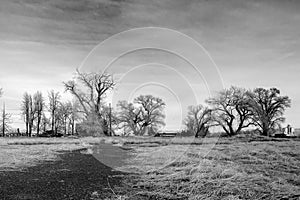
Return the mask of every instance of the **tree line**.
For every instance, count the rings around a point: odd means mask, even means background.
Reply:
[[[281,123],[285,121],[284,115],[284,111],[291,106],[291,99],[287,96],[280,95],[280,91],[276,88],[264,89],[266,88],[256,88],[252,90],[233,86],[228,89],[225,89],[221,91],[216,95],[207,99],[206,102],[207,106],[199,105],[188,107],[188,115],[184,122],[188,130],[194,133],[196,137],[203,137],[207,134],[210,127],[217,126],[221,127],[227,136],[233,136],[239,134],[244,129],[252,126],[256,128],[262,135],[269,136],[281,128]]]
[[[75,121],[77,118],[77,103],[70,101],[62,101],[60,93],[52,90],[48,93],[47,99],[43,96],[42,92],[38,91],[34,94],[30,94],[26,91],[23,95],[21,104],[20,108],[21,114],[20,114],[25,124],[25,135],[31,137],[34,130],[37,136],[38,135],[45,132],[51,130],[51,132],[55,134],[59,132],[65,134],[74,134],[75,130]],[[4,134],[10,131],[10,124],[12,123],[10,114],[6,113],[5,106],[2,110],[1,124],[2,136],[6,136]],[[0,98],[3,93],[2,88],[0,91]],[[45,100],[48,99],[48,101]]]
[[[75,123],[76,115],[76,111],[77,107],[76,102],[68,101],[61,101],[61,97],[60,93],[52,90],[48,94],[48,103],[46,103],[45,99],[42,94],[42,93],[38,91],[32,95],[26,92],[24,93],[21,106],[22,115],[25,123],[26,131],[26,135],[30,137],[32,135],[32,131],[36,129],[36,134],[38,135],[42,132],[46,132],[47,128],[50,127],[50,130],[55,134],[59,132],[66,134],[74,134]],[[45,115],[48,110],[49,116]]]
[[[24,93],[21,105],[22,116],[26,126],[26,135],[31,136],[34,129],[38,135],[46,130],[49,126],[52,132],[60,132],[66,134],[74,134],[75,130],[75,122],[78,121],[78,131],[85,132],[90,135],[105,135],[110,136],[115,134],[117,130],[122,131],[123,135],[152,135],[158,132],[165,124],[165,120],[164,109],[167,105],[161,98],[150,95],[140,95],[131,102],[122,100],[117,103],[116,109],[112,109],[111,105],[107,105],[105,99],[108,92],[114,89],[116,84],[112,75],[105,73],[85,73],[77,70],[74,78],[63,83],[66,91],[73,95],[74,101],[63,102],[59,93],[52,90],[48,94],[48,100],[47,104],[41,92],[37,92],[33,94]],[[188,112],[184,122],[187,131],[192,133],[197,137],[205,137],[211,127],[221,127],[224,132],[229,136],[237,135],[245,129],[249,127],[256,127],[262,135],[270,135],[285,121],[284,114],[285,109],[291,106],[291,99],[287,96],[282,96],[277,88],[264,89],[266,88],[247,89],[233,86],[219,92],[205,101],[205,105],[192,105],[188,107]],[[8,115],[3,108],[2,119],[2,129],[4,133],[8,123]],[[49,116],[46,116],[45,111],[48,111]],[[0,89],[0,96],[4,93]]]
[[[104,100],[108,92],[114,89],[115,85],[112,75],[104,73],[84,73],[77,70],[74,79],[64,82],[65,89],[69,92],[76,98],[80,105],[79,111],[83,119],[81,124],[84,131],[110,136],[114,134],[118,130],[123,130],[124,135],[132,134],[139,135],[151,134],[156,131],[162,126],[164,125],[164,116],[163,111],[165,104],[160,98],[149,95],[142,95],[134,99],[134,102],[118,101],[116,110],[112,110],[111,106],[106,105]]]
[[[206,105],[193,105],[188,108],[188,114],[184,122],[188,131],[192,132],[197,137],[205,136],[211,127],[218,126],[229,136],[237,135],[250,126],[258,129],[262,135],[271,135],[276,129],[280,128],[281,123],[285,121],[284,114],[285,109],[291,107],[291,99],[287,96],[282,96],[279,89],[273,88],[267,89],[263,88],[247,89],[233,86],[218,92],[215,96],[209,98],[205,101]],[[72,80],[64,83],[66,90],[71,92],[80,102],[87,121],[97,122],[102,132],[106,135],[112,134],[108,128],[108,124],[114,127],[114,130],[123,129],[124,134],[144,135],[156,133],[159,129],[165,125],[164,120],[165,116],[164,113],[165,103],[161,98],[150,95],[141,95],[133,100],[133,102],[123,101],[118,101],[116,110],[112,111],[110,107],[108,108],[103,102],[107,91],[114,89],[115,83],[111,75],[107,74],[87,73],[82,73],[77,70],[77,76]],[[78,88],[86,88],[81,90]]]

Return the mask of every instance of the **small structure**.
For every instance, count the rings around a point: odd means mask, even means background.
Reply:
[[[294,128],[289,124],[288,123],[287,127],[283,128],[283,134],[287,136],[287,137],[291,137],[295,136],[294,133]]]
[[[275,132],[274,137],[296,137],[294,128],[289,124],[288,123],[287,127],[282,128]]]
[[[62,137],[63,135],[63,134],[56,132],[52,130],[47,130],[41,134],[38,135],[38,137]]]
[[[154,137],[174,137],[179,133],[175,131],[162,131],[164,132],[159,132],[154,135]]]

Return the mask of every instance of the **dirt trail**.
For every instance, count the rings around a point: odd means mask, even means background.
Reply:
[[[50,199],[90,199],[93,197],[97,197],[101,199],[112,196],[113,193],[111,189],[121,187],[121,179],[126,174],[114,171],[100,162],[91,155],[85,154],[81,154],[80,151],[74,151],[72,152],[66,152],[60,155],[60,159],[54,162],[49,162],[36,166],[28,168],[24,171],[18,171],[0,172],[0,199],[41,199],[45,200]]]

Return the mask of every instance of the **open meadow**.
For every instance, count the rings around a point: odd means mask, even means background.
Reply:
[[[81,149],[92,149],[93,145],[101,145],[101,141],[115,145],[115,148],[125,148],[130,156],[122,166],[115,169],[126,172],[122,186],[112,188],[110,199],[239,199],[300,199],[300,139],[279,139],[263,137],[209,138],[204,139],[184,138],[175,138],[171,139],[163,138],[129,137],[96,138],[88,137],[86,138],[8,138],[0,140],[0,171],[4,173],[10,171],[22,171],[28,167],[38,165],[42,163],[59,159],[58,155],[70,151]],[[86,151],[93,155],[93,152]]]
[[[150,0],[0,0],[0,200],[245,200],[300,200],[300,77],[300,0]]]

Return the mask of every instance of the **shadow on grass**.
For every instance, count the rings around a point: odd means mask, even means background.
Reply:
[[[80,199],[100,199],[109,198],[115,195],[113,192],[114,188],[122,187],[122,179],[126,174],[121,172],[115,171],[101,163],[91,155],[83,154],[78,150],[70,152],[65,152],[59,155],[59,160],[52,162],[48,162],[35,166],[27,168],[26,171],[16,171],[0,172],[0,199]]]

